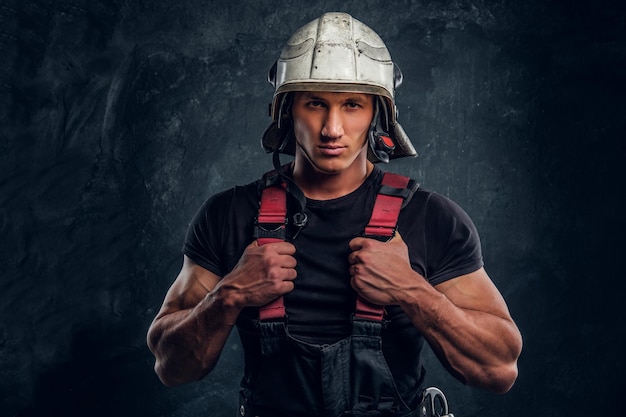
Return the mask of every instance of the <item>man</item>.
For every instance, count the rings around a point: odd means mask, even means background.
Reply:
[[[522,340],[503,299],[483,268],[479,237],[470,219],[456,204],[438,194],[417,188],[412,181],[388,185],[376,162],[417,154],[396,119],[394,92],[402,78],[380,37],[368,27],[344,13],[328,13],[299,29],[288,42],[269,76],[276,89],[272,109],[273,122],[263,136],[263,146],[274,153],[274,170],[261,181],[222,192],[210,198],[195,215],[185,239],[183,265],[148,333],[148,343],[156,358],[155,371],[168,387],[202,378],[213,369],[233,327],[237,326],[244,350],[245,366],[241,387],[240,416],[411,416],[424,415],[422,348],[426,340],[446,368],[462,382],[500,393],[508,391],[517,377],[517,359],[521,350]],[[387,239],[380,239],[383,227],[373,226],[370,217],[394,217],[375,207],[384,193],[390,200],[402,202]],[[280,167],[279,153],[295,155],[292,163]],[[263,221],[271,204],[279,220]]]

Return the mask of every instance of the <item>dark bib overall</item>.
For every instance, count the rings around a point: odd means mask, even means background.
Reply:
[[[286,417],[322,416],[327,417],[350,416],[376,417],[391,416],[423,416],[420,406],[414,411],[401,399],[381,349],[381,323],[362,319],[353,319],[353,334],[331,345],[318,345],[307,343],[290,336],[284,322],[260,322],[261,340],[261,355],[257,371],[258,379],[254,384],[254,392],[242,392],[239,416]],[[285,386],[283,391],[276,390],[276,386]],[[310,384],[311,380],[318,381],[318,384]]]
[[[309,343],[291,336],[288,330],[284,305],[282,298],[261,309],[258,329],[260,336],[240,330],[240,336],[243,342],[259,344],[260,357],[246,358],[246,374],[254,378],[243,384],[238,412],[241,417],[328,417],[351,416],[375,417],[426,416],[424,409],[421,405],[412,408],[401,398],[382,351],[383,312],[382,307],[372,305],[358,297],[352,324],[352,334],[334,343],[322,345]],[[264,197],[271,202],[264,204],[262,200],[258,223],[278,225],[284,213],[284,188],[275,185]],[[388,214],[383,214],[380,222],[374,218],[383,211],[376,206],[364,234],[371,237],[393,236],[397,220],[397,213],[390,220]],[[384,201],[390,194],[398,213],[404,197],[400,190],[406,190],[408,178],[393,176],[389,185],[389,175],[385,175],[382,188],[388,193],[382,196]],[[258,236],[259,244],[282,240],[279,229],[271,227],[263,231],[271,233]],[[266,218],[261,212],[269,207]]]

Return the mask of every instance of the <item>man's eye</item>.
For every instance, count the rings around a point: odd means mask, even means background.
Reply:
[[[347,107],[352,109],[360,107],[361,106],[357,103],[353,102],[347,102],[346,105]]]
[[[309,106],[314,107],[322,107],[323,105],[324,104],[320,101],[310,101],[308,104]]]

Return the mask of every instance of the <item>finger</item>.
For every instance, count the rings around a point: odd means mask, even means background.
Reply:
[[[283,281],[292,281],[296,279],[297,277],[297,271],[294,269],[289,269],[285,268],[283,274],[284,274],[283,279]]]
[[[292,243],[286,242],[278,242],[274,243],[267,244],[270,245],[278,254],[285,255],[292,255],[296,253],[296,249],[294,245]]]
[[[351,265],[355,265],[362,262],[362,260],[360,257],[360,252],[358,251],[353,251],[355,252],[351,252],[348,256],[348,263]]]
[[[297,265],[297,261],[293,256],[289,255],[281,255],[278,259],[279,264],[282,268],[289,269],[294,269]]]
[[[352,280],[354,280],[354,277],[358,275],[359,273],[359,269],[358,265],[354,264],[349,267],[349,272]]]
[[[349,247],[354,251],[361,250],[365,242],[366,238],[360,237],[356,237],[349,242]]]
[[[348,263],[351,265],[353,265],[357,263],[357,261],[356,256],[354,252],[351,252],[348,256]]]
[[[291,281],[285,281],[280,285],[279,290],[281,294],[285,294],[292,291],[295,287],[294,283]]]

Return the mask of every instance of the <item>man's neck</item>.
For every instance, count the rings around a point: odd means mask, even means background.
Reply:
[[[362,185],[373,170],[374,166],[372,163],[366,160],[363,164],[357,164],[342,172],[329,174],[317,171],[308,161],[296,158],[294,162],[293,174],[293,178],[295,182],[301,189],[307,198],[315,200],[327,200],[341,197],[354,191]]]

